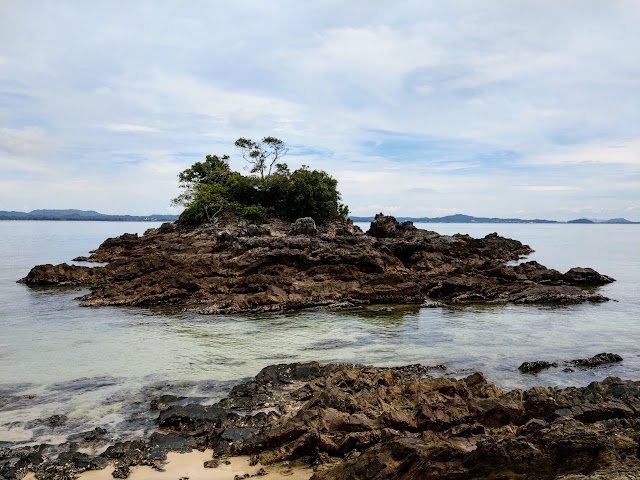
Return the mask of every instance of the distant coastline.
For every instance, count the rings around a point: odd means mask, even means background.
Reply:
[[[0,220],[73,221],[129,221],[172,222],[178,219],[178,215],[155,214],[147,215],[123,215],[103,214],[92,210],[64,209],[39,209],[28,212],[6,211],[0,211]],[[615,218],[606,220],[581,218],[567,221],[560,221],[541,219],[502,218],[492,217],[478,217],[462,214],[456,214],[440,217],[405,217],[401,216],[395,217],[400,221],[411,221],[417,223],[496,223],[541,224],[640,224],[640,223],[623,218]],[[373,222],[374,216],[349,216],[353,222]]]
[[[54,209],[42,209],[29,212],[5,211],[0,211],[0,220],[24,220],[47,221],[116,221],[120,222],[127,221],[170,222],[178,219],[177,215],[154,214],[141,216],[129,215],[116,215],[104,214],[94,211],[89,211],[73,209],[56,210]]]
[[[636,222],[621,218],[616,218],[604,220],[581,218],[564,222],[560,221],[540,219],[499,218],[491,217],[478,217],[461,214],[455,214],[441,217],[404,217],[400,216],[396,217],[398,221],[410,221],[416,223],[508,223],[531,224],[640,224],[640,222]],[[373,216],[361,217],[355,216],[348,217],[355,222],[371,222],[374,218]]]

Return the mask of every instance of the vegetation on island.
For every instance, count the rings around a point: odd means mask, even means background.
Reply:
[[[203,162],[197,162],[178,175],[182,193],[173,200],[173,204],[186,206],[180,217],[180,222],[185,225],[195,226],[207,223],[216,223],[221,217],[231,215],[240,216],[253,223],[263,223],[269,218],[277,218],[289,221],[302,217],[310,217],[320,224],[348,216],[348,207],[340,202],[341,197],[337,187],[337,180],[322,170],[312,170],[305,166],[291,172],[287,164],[279,161],[288,151],[286,144],[281,140],[274,137],[264,137],[259,143],[242,137],[234,143],[251,167],[249,175],[244,175],[231,169],[229,164],[230,156],[207,155]]]

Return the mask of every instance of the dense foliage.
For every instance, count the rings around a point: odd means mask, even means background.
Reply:
[[[246,139],[239,139],[235,145],[242,149],[246,159],[257,161],[250,176],[231,170],[228,156],[207,155],[204,162],[198,162],[178,175],[180,186],[184,191],[172,202],[186,207],[180,218],[180,222],[187,225],[197,225],[205,223],[214,223],[223,216],[230,215],[241,216],[253,223],[261,223],[272,217],[292,221],[301,217],[311,217],[319,224],[339,218],[347,218],[348,207],[340,203],[340,194],[337,190],[337,181],[324,171],[312,170],[305,166],[291,173],[285,163],[275,163],[286,151],[285,143],[272,137],[266,137],[260,144]],[[276,154],[269,150],[275,146]]]

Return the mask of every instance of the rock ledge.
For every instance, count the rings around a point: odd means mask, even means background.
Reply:
[[[365,303],[424,303],[428,298],[448,303],[486,302],[493,303],[565,303],[600,302],[609,300],[591,288],[614,280],[589,268],[573,268],[564,274],[531,261],[512,266],[506,263],[519,259],[533,251],[529,246],[493,233],[479,240],[466,235],[447,236],[415,228],[411,222],[398,223],[395,218],[378,214],[366,235],[349,221],[317,227],[310,217],[291,224],[278,221],[263,225],[234,224],[223,227],[208,226],[186,230],[170,223],[149,231],[141,237],[131,234],[108,239],[85,260],[108,264],[92,267],[63,264],[35,266],[21,282],[31,285],[81,286],[92,290],[80,299],[83,306],[112,305],[175,305],[200,313],[264,312],[319,307],[348,307]]]

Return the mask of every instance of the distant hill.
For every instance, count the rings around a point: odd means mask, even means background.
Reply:
[[[417,223],[515,223],[538,224],[559,224],[563,223],[574,224],[593,224],[597,223],[614,224],[638,224],[639,222],[633,222],[623,218],[616,218],[608,220],[597,221],[586,219],[579,219],[563,222],[551,220],[537,219],[503,218],[485,217],[477,217],[461,214],[456,214],[452,215],[439,217],[395,217],[400,221],[411,221]],[[375,217],[363,217],[351,216],[350,218],[355,222],[371,222]]]
[[[584,218],[580,218],[580,219],[571,220],[565,223],[574,224],[593,224],[597,223],[589,219]]]
[[[0,220],[49,220],[72,221],[139,221],[168,222],[177,220],[178,216],[174,215],[169,215],[155,214],[143,216],[121,215],[114,215],[104,214],[94,211],[71,209],[53,210],[55,209],[39,209],[28,212],[6,211],[0,211]]]
[[[177,215],[154,214],[142,216],[104,214],[91,210],[65,209],[37,209],[30,212],[0,211],[0,220],[49,220],[72,221],[138,221],[161,222],[172,222],[178,219]],[[640,224],[623,218],[615,218],[607,220],[596,220],[583,218],[562,222],[553,220],[485,217],[478,217],[462,214],[456,214],[442,217],[395,217],[400,221],[411,221],[417,223],[517,223],[540,224]],[[355,222],[371,222],[375,217],[366,217],[352,216],[348,217]]]
[[[635,222],[628,220],[624,218],[613,218],[615,219],[610,219],[599,223],[612,224],[635,224],[640,223],[640,222]]]

